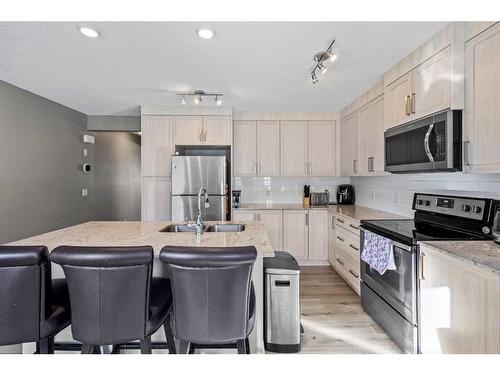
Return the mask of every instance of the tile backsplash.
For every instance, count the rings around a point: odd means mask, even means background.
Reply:
[[[412,174],[392,175],[377,177],[353,177],[349,180],[354,185],[356,197],[356,204],[386,211],[406,216],[413,216],[412,204],[414,192],[449,194],[447,195],[462,195],[476,197],[486,197],[500,199],[500,174],[492,174],[476,175],[460,173],[434,173],[430,174]]]
[[[302,202],[303,192],[304,185],[311,185],[311,192],[323,192],[326,188],[330,193],[330,201],[335,201],[337,185],[342,184],[349,183],[349,178],[341,177],[337,177],[333,178],[329,177],[325,178],[313,177],[299,177],[295,178],[287,177],[235,177],[233,188],[235,190],[241,190],[241,204],[258,203],[264,204],[279,203],[298,203]]]

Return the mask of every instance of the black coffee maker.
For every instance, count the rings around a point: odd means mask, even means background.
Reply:
[[[337,204],[348,205],[354,204],[355,202],[355,194],[353,185],[347,184],[342,184],[337,186]]]

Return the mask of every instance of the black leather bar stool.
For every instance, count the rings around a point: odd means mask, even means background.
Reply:
[[[252,270],[257,255],[255,247],[211,248],[165,246],[160,253],[160,259],[168,265],[171,279],[173,295],[173,326],[174,336],[180,340],[180,353],[194,352],[194,347],[209,347],[223,344],[236,343],[239,355],[249,352],[247,339],[253,328],[255,319],[255,294],[251,280]]]
[[[137,247],[82,247],[60,246],[51,253],[51,260],[62,266],[67,280],[72,311],[72,333],[75,340],[82,342],[82,353],[88,354],[93,353],[96,348],[125,344],[140,339],[141,353],[150,354],[152,350],[151,337],[162,325],[164,326],[169,353],[176,353],[170,325],[170,314],[172,299],[170,280],[162,278],[152,278],[153,260],[153,250],[151,246]]]
[[[51,267],[47,248],[43,246],[26,247],[22,246],[0,246],[0,345],[11,345],[32,342],[37,342],[37,353],[44,354],[52,354],[54,350],[54,336],[69,325],[71,321],[70,307],[67,287],[64,279],[51,280]]]

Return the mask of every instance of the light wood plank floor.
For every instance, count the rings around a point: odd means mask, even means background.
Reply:
[[[302,353],[358,354],[363,353],[402,353],[399,348],[383,331],[362,308],[359,297],[337,273],[329,266],[322,267],[301,267],[301,286],[300,290],[301,302],[301,321],[304,331],[302,338]]]

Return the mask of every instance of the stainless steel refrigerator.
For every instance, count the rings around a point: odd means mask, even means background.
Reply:
[[[217,221],[226,220],[226,211],[227,199],[226,195],[227,187],[227,165],[225,156],[172,156],[172,220],[177,221],[195,221],[198,213],[198,192],[202,186],[208,191],[209,208],[205,208],[204,203],[204,197],[202,197],[201,205],[201,209],[203,220],[212,220]]]

